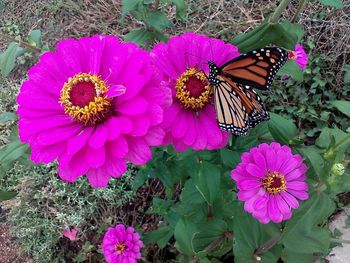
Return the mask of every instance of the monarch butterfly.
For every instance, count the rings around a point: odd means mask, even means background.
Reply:
[[[213,88],[214,100],[219,126],[222,129],[230,132],[238,136],[246,135],[249,129],[254,127],[261,122],[269,119],[269,115],[262,101],[252,87],[263,90],[268,90],[277,72],[284,64],[288,58],[288,52],[282,48],[274,47],[267,47],[249,52],[229,61],[221,67],[217,66],[213,61],[208,61],[209,69],[209,82]]]

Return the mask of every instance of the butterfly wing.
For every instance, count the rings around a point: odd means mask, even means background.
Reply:
[[[235,83],[230,79],[224,76],[219,75],[217,78],[220,82],[214,86],[214,97],[218,123],[220,128],[230,132],[238,136],[246,135],[249,128],[252,128],[262,121],[269,119],[269,115],[265,110],[265,108],[261,101],[260,97],[256,94],[254,90],[249,87],[249,89]]]
[[[284,65],[288,58],[288,52],[282,48],[274,47],[266,47],[246,53],[228,62],[221,67],[222,73],[225,76],[229,77],[233,81],[245,85],[260,89],[265,90],[269,88],[278,70]]]

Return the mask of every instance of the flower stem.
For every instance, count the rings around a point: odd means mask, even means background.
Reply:
[[[330,238],[330,241],[336,243],[343,243],[350,244],[350,240],[347,240],[335,238]]]
[[[269,23],[272,24],[276,24],[281,15],[284,10],[288,5],[291,1],[292,0],[282,0],[278,6],[269,20]]]
[[[264,244],[257,249],[255,251],[253,255],[254,258],[257,258],[263,253],[270,249],[280,241],[282,237],[282,235],[281,235],[274,237],[269,240]]]
[[[305,0],[300,0],[299,4],[295,13],[291,21],[292,23],[296,22],[304,6],[305,2]]]
[[[0,33],[0,38],[4,38],[8,40],[9,41],[17,43],[19,46],[23,46],[27,48],[32,50],[37,53],[41,53],[42,51],[41,49],[32,45],[27,42],[20,40],[17,39],[7,35],[3,34]]]

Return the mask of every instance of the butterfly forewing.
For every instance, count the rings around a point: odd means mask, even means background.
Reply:
[[[269,88],[278,70],[284,65],[288,58],[288,54],[286,50],[276,47],[267,47],[261,49],[255,50],[242,55],[228,62],[221,67],[222,74],[229,78],[233,81],[241,84],[251,86],[260,89],[265,90]]]

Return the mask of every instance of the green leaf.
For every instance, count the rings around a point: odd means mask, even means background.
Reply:
[[[4,191],[0,189],[0,202],[3,201],[4,201],[14,198],[17,194],[16,192],[12,192]]]
[[[180,198],[182,202],[183,202],[189,205],[190,204],[200,204],[204,202],[205,202],[204,198],[197,189],[194,183],[193,184],[193,179],[188,179],[190,180],[187,180],[182,190]]]
[[[145,243],[146,244],[153,243],[157,243],[157,244],[161,249],[165,247],[170,239],[173,235],[174,231],[170,226],[161,226],[156,230],[145,234],[142,239]]]
[[[335,107],[344,114],[348,116],[349,118],[350,116],[350,101],[338,100],[333,100],[335,101],[330,101],[331,105],[333,105]]]
[[[244,53],[246,52],[272,44],[292,50],[293,49],[303,33],[302,28],[297,24],[293,24],[286,20],[281,23],[277,24],[270,24],[267,17],[261,25],[247,33],[243,33],[235,37],[231,42],[239,47],[240,52]]]
[[[317,225],[327,222],[329,215],[334,211],[335,207],[334,202],[326,195],[324,193],[316,192],[308,201],[302,204],[300,208],[294,211],[293,218],[286,223],[285,230],[282,241],[283,244],[289,251],[300,254],[324,253],[329,247],[330,243],[330,239],[328,230],[322,228]]]
[[[144,29],[136,29],[138,30],[133,30],[129,32],[129,33],[125,35],[125,41],[128,42],[133,42],[140,45],[144,45],[152,41],[152,36],[148,30]]]
[[[318,0],[320,3],[326,6],[330,6],[335,8],[338,9],[342,9],[344,6],[342,1],[340,0]]]
[[[183,0],[170,0],[175,4],[176,8],[176,18],[182,21],[186,21],[187,19],[187,6],[185,1]]]
[[[176,240],[175,247],[182,253],[189,256],[194,256],[196,253],[193,246],[193,240],[198,233],[199,232],[197,228],[196,224],[194,224],[192,220],[188,220],[188,219],[183,218],[178,221],[178,222],[175,227],[174,235]]]
[[[19,47],[16,43],[12,42],[11,42],[8,47],[4,52],[0,54],[0,73],[5,77],[7,77],[11,71],[12,71],[15,66],[15,62],[17,50]]]
[[[279,115],[272,113],[270,113],[271,118],[269,122],[268,123],[269,130],[274,139],[284,144],[291,144],[293,143],[293,139],[297,136],[298,132],[297,128],[293,122]]]
[[[231,149],[223,148],[221,149],[220,150],[220,156],[222,160],[222,163],[227,166],[232,168],[236,166],[240,161],[241,155],[239,152],[230,150]]]
[[[343,68],[344,74],[344,83],[349,84],[350,82],[350,64],[346,64],[346,66],[345,64]]]
[[[11,168],[11,164],[15,161],[21,159],[19,158],[27,157],[27,152],[29,148],[27,144],[24,144],[18,141],[15,141],[8,144],[0,149],[0,174],[7,171],[7,170]]]
[[[215,200],[220,192],[220,178],[221,176],[220,171],[216,166],[211,164],[212,163],[204,162],[204,161],[199,165],[199,169],[198,173],[193,176],[194,183],[197,189],[201,194],[208,204],[212,205]]]
[[[0,114],[0,124],[10,121],[13,121],[17,119],[17,114],[12,112],[4,112]]]
[[[309,147],[300,149],[300,153],[307,158],[316,175],[318,179],[322,181],[325,180],[324,165],[324,160],[320,154],[315,147],[311,146]]]
[[[303,72],[300,68],[295,61],[287,61],[283,67],[278,71],[278,75],[282,75],[282,76],[286,74],[291,76],[294,80],[299,81],[303,81]]]
[[[235,216],[233,221],[234,227],[233,225],[235,240],[234,239],[233,249],[236,263],[252,263],[257,261],[253,259],[253,255],[256,250],[257,249],[268,241],[271,237],[267,234],[265,225],[261,224],[254,218],[249,214],[243,210],[242,204],[236,202],[234,207],[235,211]],[[277,258],[272,254],[267,252],[260,255],[261,259],[260,263],[261,262],[277,262]]]
[[[130,12],[137,9],[138,4],[142,2],[142,0],[123,0],[122,3],[122,12],[120,21],[123,23],[126,15]]]
[[[28,38],[28,42],[32,45],[36,47],[41,47],[42,43],[41,42],[41,31],[37,29],[36,30],[32,30]]]
[[[291,251],[287,248],[286,247],[283,251],[282,259],[286,262],[291,263],[311,262],[315,262],[313,260],[313,256],[311,253],[309,254],[296,253],[295,251]]]
[[[174,25],[172,23],[167,17],[167,16],[160,11],[152,11],[154,12],[150,12],[147,17],[144,21],[148,26],[154,28],[156,31],[161,32],[165,29]]]

